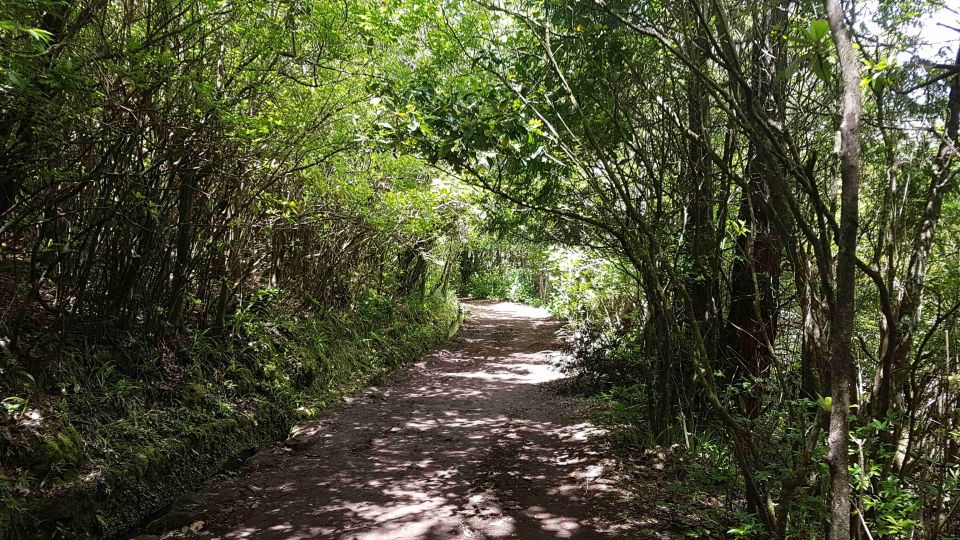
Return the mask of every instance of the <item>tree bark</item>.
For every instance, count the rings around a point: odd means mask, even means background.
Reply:
[[[175,237],[176,261],[171,288],[171,300],[169,305],[168,324],[175,328],[180,325],[186,305],[190,276],[189,276],[192,259],[193,219],[195,196],[201,175],[199,171],[188,171],[181,182],[178,192],[178,222]]]
[[[855,309],[856,248],[859,206],[860,123],[861,101],[859,63],[845,22],[840,0],[826,0],[827,17],[838,55],[843,86],[839,153],[841,176],[841,211],[839,229],[837,262],[835,275],[836,295],[831,327],[831,377],[832,405],[828,441],[828,461],[830,466],[832,489],[830,540],[850,540],[850,527],[851,491],[848,467],[849,410],[852,386],[852,340]]]
[[[687,82],[687,118],[690,131],[696,134],[696,138],[690,138],[687,143],[687,162],[681,177],[688,199],[686,213],[683,250],[691,263],[686,286],[693,301],[695,314],[710,346],[716,323],[711,315],[715,308],[715,286],[714,257],[716,237],[713,220],[715,187],[706,145],[709,140],[707,121],[710,104],[699,77],[692,72]],[[698,65],[698,69],[706,69],[705,51],[710,44],[701,31],[688,45],[689,55]]]
[[[752,384],[744,397],[744,413],[749,418],[758,418],[762,409],[763,389],[760,382],[768,373],[775,360],[772,347],[777,331],[777,312],[776,297],[779,287],[783,240],[773,212],[771,185],[782,182],[783,172],[763,145],[751,144],[746,172],[748,182],[741,197],[738,219],[744,223],[745,232],[737,237],[737,257],[732,266],[730,284],[730,303],[725,334],[725,349],[730,358],[728,363],[732,369],[743,372],[743,377]],[[763,8],[756,23],[753,53],[755,68],[751,106],[763,112],[763,117],[783,122],[784,89],[781,74],[785,66],[785,43],[781,37],[786,19],[787,1],[776,0]]]

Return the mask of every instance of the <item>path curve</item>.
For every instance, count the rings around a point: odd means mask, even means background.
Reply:
[[[292,441],[260,452],[241,475],[212,483],[199,496],[200,506],[192,511],[204,527],[191,537],[232,539],[263,538],[294,540],[322,538],[353,540],[548,538],[634,538],[614,518],[624,499],[612,462],[605,458],[599,430],[588,423],[578,402],[551,389],[562,376],[555,368],[558,324],[542,310],[511,303],[469,302],[472,315],[458,336],[380,389],[374,388],[304,427]]]

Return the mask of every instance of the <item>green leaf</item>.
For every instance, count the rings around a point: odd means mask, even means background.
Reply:
[[[829,32],[829,23],[824,19],[815,19],[810,21],[807,31],[807,35],[811,42],[817,43],[823,40]]]
[[[832,71],[830,63],[821,55],[817,54],[812,57],[810,66],[812,70],[819,78],[825,82],[830,82]]]
[[[19,88],[25,88],[27,85],[25,79],[16,72],[12,70],[7,70],[6,75],[9,82],[12,85]]]
[[[25,28],[25,33],[36,40],[45,43],[49,43],[52,38],[52,33],[41,29],[35,28]]]

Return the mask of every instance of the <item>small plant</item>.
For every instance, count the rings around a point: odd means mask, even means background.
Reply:
[[[726,532],[736,538],[749,538],[762,532],[763,530],[755,514],[737,511],[732,514],[737,524]]]
[[[22,416],[26,409],[28,404],[28,399],[16,396],[11,396],[0,400],[0,405],[8,416],[19,415],[17,416]]]

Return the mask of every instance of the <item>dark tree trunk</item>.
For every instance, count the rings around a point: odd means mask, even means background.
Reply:
[[[171,288],[171,300],[169,304],[168,324],[174,327],[179,326],[183,316],[187,297],[192,256],[193,220],[193,211],[195,198],[200,176],[199,171],[188,171],[178,190],[178,221],[175,238],[176,260]]]
[[[762,145],[753,144],[751,148],[747,170],[747,185],[741,197],[738,218],[744,225],[746,231],[737,237],[737,255],[731,272],[730,303],[724,338],[725,351],[729,359],[728,366],[735,371],[735,379],[753,382],[743,399],[744,414],[753,419],[761,413],[763,388],[760,381],[767,375],[775,359],[772,350],[777,331],[776,298],[778,292],[783,246],[780,230],[772,210],[773,206],[771,186],[782,184],[782,174],[775,160]],[[775,37],[786,20],[786,5],[781,2],[769,7],[758,22],[753,53],[756,67],[752,106],[762,112],[764,117],[782,121],[783,84],[777,79],[784,67],[784,45],[781,39]]]
[[[714,205],[715,195],[714,176],[711,170],[707,147],[709,139],[707,120],[710,104],[700,78],[691,73],[687,82],[688,120],[689,129],[696,136],[690,138],[687,145],[687,161],[682,180],[688,199],[686,211],[683,252],[691,264],[685,285],[690,294],[695,315],[710,348],[715,342],[716,319],[715,315],[716,281],[716,234],[714,224]],[[705,53],[710,44],[701,32],[688,46],[690,59],[702,67],[705,63]],[[714,351],[708,348],[712,361]]]

